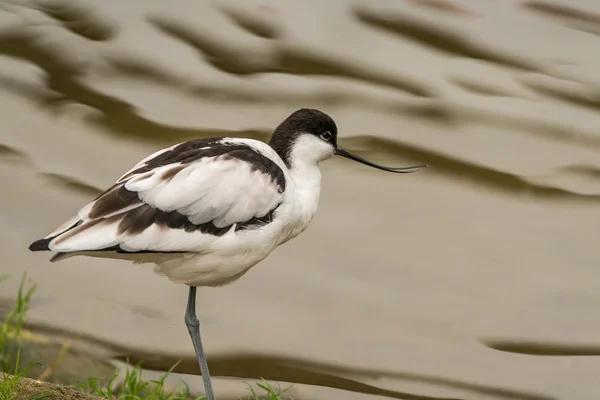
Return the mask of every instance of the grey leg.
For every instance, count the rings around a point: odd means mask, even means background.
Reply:
[[[211,400],[215,399],[212,387],[209,371],[200,336],[199,322],[197,318],[195,309],[196,299],[196,287],[190,286],[189,294],[185,317],[185,322],[192,341],[200,368],[206,394],[206,399]]]

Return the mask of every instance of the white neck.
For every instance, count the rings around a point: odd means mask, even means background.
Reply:
[[[295,183],[295,196],[297,201],[297,205],[302,208],[303,213],[309,213],[311,219],[317,211],[320,197],[321,183],[321,172],[318,165],[319,164],[297,163],[301,165],[297,165],[291,169],[290,174]]]
[[[312,219],[317,210],[320,196],[321,182],[321,172],[318,163],[333,156],[333,147],[314,135],[305,134],[298,137],[293,146],[290,156],[290,175],[295,184],[295,196],[297,200],[297,204],[306,218]]]

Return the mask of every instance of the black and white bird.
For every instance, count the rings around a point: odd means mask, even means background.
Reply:
[[[197,356],[208,400],[215,399],[200,337],[199,324],[195,311],[196,286],[222,286],[233,282],[266,257],[277,247],[295,237],[305,230],[317,211],[321,185],[319,163],[336,155],[342,156],[385,171],[408,173],[423,167],[391,168],[375,164],[348,152],[337,145],[337,127],[332,118],[319,110],[303,108],[294,112],[275,129],[268,144],[257,140],[240,138],[203,138],[177,144],[154,153],[142,160],[118,179],[116,183],[44,238],[33,242],[28,249],[32,251],[53,251],[52,262],[78,255],[130,260],[136,263],[152,263],[157,274],[166,275],[172,282],[189,285],[189,293],[185,319]]]

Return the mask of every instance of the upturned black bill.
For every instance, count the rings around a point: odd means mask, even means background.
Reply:
[[[411,173],[423,168],[427,167],[427,165],[411,166],[412,167],[394,168],[388,167],[376,164],[351,153],[339,147],[337,147],[334,154],[356,161],[375,168],[391,172],[400,173]]]

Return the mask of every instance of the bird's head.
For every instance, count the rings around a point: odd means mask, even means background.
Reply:
[[[303,108],[296,111],[286,118],[275,130],[269,142],[270,146],[276,150],[288,167],[293,169],[295,165],[305,163],[316,164],[337,155],[356,161],[375,168],[398,173],[408,173],[416,171],[426,165],[401,168],[392,168],[379,165],[357,156],[338,146],[337,141],[337,127],[333,119],[328,115],[316,109]]]

